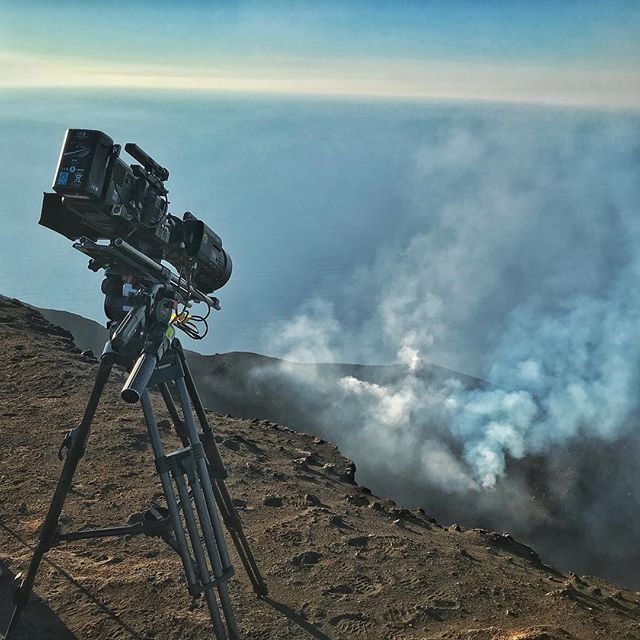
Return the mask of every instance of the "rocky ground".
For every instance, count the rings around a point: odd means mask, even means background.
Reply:
[[[300,638],[332,639],[547,640],[640,638],[640,595],[594,577],[560,573],[542,562],[535,553],[506,534],[441,525],[422,510],[410,511],[376,497],[354,482],[354,467],[330,442],[265,421],[236,419],[212,413],[210,417],[232,477],[227,481],[271,592],[268,599],[257,600],[240,565],[230,588],[244,638],[257,640]],[[67,332],[48,323],[37,311],[0,297],[0,626],[5,627],[11,610],[10,593],[13,574],[25,570],[61,466],[56,456],[63,432],[78,424],[97,363],[82,355]],[[37,579],[34,599],[24,614],[21,639],[190,639],[213,638],[204,606],[191,607],[177,556],[156,539],[128,538],[62,544],[49,553]],[[116,371],[97,414],[90,444],[64,512],[63,525],[69,529],[123,522],[162,497],[140,408],[124,404],[118,397],[123,375]],[[176,444],[166,420],[161,424],[167,445]]]
[[[426,442],[435,441],[437,447],[448,451],[464,470],[466,466],[460,442],[443,420],[437,422],[421,411],[412,412],[409,421],[401,426],[399,442],[387,441],[377,446],[384,434],[376,423],[376,399],[364,403],[359,395],[345,394],[343,382],[346,375],[379,386],[391,396],[406,388],[414,390],[417,383],[423,393],[437,397],[455,380],[468,390],[488,383],[426,362],[415,372],[398,365],[326,364],[297,364],[254,353],[237,352],[208,355],[187,351],[187,357],[206,406],[220,413],[274,421],[333,442],[358,465],[358,481],[369,486],[376,493],[408,507],[426,506],[439,521],[492,530],[508,530],[518,539],[535,548],[543,559],[564,570],[600,576],[634,590],[640,590],[640,548],[629,524],[640,521],[640,501],[632,498],[639,493],[637,462],[640,458],[640,426],[637,415],[631,418],[637,424],[615,438],[600,438],[581,433],[562,444],[520,459],[507,456],[505,473],[490,491],[462,490],[442,480],[442,474],[424,465],[424,453],[433,447]],[[104,325],[69,312],[39,309],[47,320],[72,332],[76,345],[101,354],[107,335]]]

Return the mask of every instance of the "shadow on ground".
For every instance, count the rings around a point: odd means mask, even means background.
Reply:
[[[20,619],[18,631],[14,640],[79,640],[77,636],[66,627],[58,615],[54,613],[36,593],[32,592],[29,602]],[[125,622],[108,606],[102,602],[89,590],[58,564],[46,556],[42,563],[48,565],[54,569],[66,580],[74,585],[80,594],[96,605],[99,612],[111,619],[131,640],[144,640],[138,632]],[[9,622],[13,609],[12,597],[14,585],[15,575],[5,563],[0,562],[0,640],[4,639],[3,635]],[[6,534],[12,537],[23,546],[33,551],[32,547],[15,531],[0,521],[0,529]]]
[[[77,636],[71,632],[57,614],[51,610],[41,598],[34,593],[29,603],[23,612],[14,637],[12,634],[12,640],[32,640],[36,638],[44,640],[78,640]],[[12,598],[15,575],[4,562],[0,562],[0,638],[5,631],[13,611],[13,605]]]
[[[268,596],[267,596],[262,599],[276,610],[295,623],[301,628],[305,630],[310,636],[317,640],[331,640],[331,638],[325,634],[319,629],[308,621],[298,612],[286,605]]]

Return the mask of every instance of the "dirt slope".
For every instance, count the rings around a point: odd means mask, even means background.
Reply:
[[[380,500],[353,482],[354,467],[330,443],[265,422],[210,415],[231,474],[229,485],[271,591],[271,600],[256,600],[239,565],[231,590],[244,638],[258,640],[294,638],[338,639],[545,640],[640,638],[640,595],[595,578],[561,574],[542,564],[533,551],[502,534],[453,526],[444,529],[422,511],[408,511]],[[0,627],[5,627],[10,610],[9,589],[11,575],[24,569],[60,469],[56,455],[62,433],[78,422],[97,364],[81,355],[68,333],[49,324],[37,311],[0,297],[0,569]],[[36,583],[37,598],[27,609],[22,627],[24,639],[195,639],[212,637],[204,607],[191,609],[176,556],[159,541],[139,538],[70,543],[50,551]],[[65,511],[64,523],[69,529],[122,522],[161,496],[140,411],[118,400],[122,374],[115,374],[97,416],[90,444]]]
[[[640,428],[629,428],[628,434],[612,439],[580,436],[540,454],[517,459],[507,456],[507,470],[491,491],[457,491],[441,481],[438,473],[424,473],[422,456],[410,446],[375,445],[382,435],[373,433],[369,421],[370,402],[362,404],[357,396],[346,397],[342,381],[346,375],[385,387],[390,393],[415,379],[438,395],[454,378],[470,389],[484,383],[480,380],[427,363],[407,379],[407,369],[398,365],[296,364],[257,354],[239,352],[208,355],[186,352],[205,405],[219,413],[273,421],[327,439],[356,461],[359,481],[370,486],[374,492],[410,507],[427,505],[439,520],[474,527],[508,530],[516,537],[537,549],[542,558],[566,571],[598,575],[634,590],[640,589],[640,547],[628,523],[640,521],[640,502],[632,498],[640,493],[637,469],[640,458]],[[106,329],[98,323],[64,311],[39,309],[48,320],[72,332],[78,346],[101,354],[106,338]],[[428,417],[416,412],[402,430],[419,443],[434,440],[465,464],[459,441],[444,424],[430,424]],[[390,449],[404,451],[396,460],[383,453]]]

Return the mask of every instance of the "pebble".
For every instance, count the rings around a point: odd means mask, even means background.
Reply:
[[[362,495],[347,495],[346,498],[347,501],[352,504],[359,507],[368,506],[370,505],[370,501],[366,496]]]
[[[347,528],[348,526],[341,516],[335,514],[330,516],[328,520],[330,525],[336,526],[340,528]]]

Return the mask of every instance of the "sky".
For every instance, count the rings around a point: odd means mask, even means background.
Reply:
[[[203,350],[264,350],[269,346],[257,337],[258,326],[288,315],[313,294],[331,299],[339,311],[348,299],[353,318],[367,317],[370,292],[354,295],[344,283],[367,279],[361,274],[385,252],[401,251],[415,236],[432,228],[459,194],[468,192],[467,201],[458,205],[468,216],[486,208],[488,225],[494,210],[482,198],[497,176],[513,175],[513,183],[498,187],[503,197],[516,197],[515,213],[529,209],[536,221],[554,196],[553,207],[569,207],[577,219],[585,213],[581,195],[596,187],[565,176],[549,191],[550,176],[530,193],[531,176],[557,165],[566,154],[574,168],[599,159],[599,144],[615,149],[620,140],[592,114],[607,112],[634,132],[640,101],[640,4],[636,2],[460,1],[292,2],[100,1],[64,7],[52,2],[0,0],[0,171],[6,185],[0,211],[4,227],[3,246],[11,246],[25,234],[23,211],[37,247],[67,246],[37,225],[40,194],[47,189],[66,127],[100,128],[121,143],[133,140],[171,169],[170,191],[175,214],[189,207],[221,234],[234,259],[234,277],[224,291],[226,310],[215,339]],[[49,287],[44,265],[24,255],[0,269],[1,290],[44,306],[58,306],[100,319],[99,291],[91,299],[75,294],[94,285],[85,271],[55,279],[67,288]],[[463,342],[440,341],[435,361],[477,373],[487,332],[465,334],[468,327],[490,325],[529,291],[521,284],[504,292],[458,328]],[[470,176],[459,174],[467,156],[484,147],[500,155],[491,177],[485,160]],[[367,362],[389,361],[396,355],[377,346],[342,355]],[[635,169],[630,165],[602,168],[602,186]],[[420,174],[433,152],[442,154],[443,167],[433,177]],[[517,110],[490,112],[485,110],[501,104]],[[18,277],[27,268],[33,276],[25,282]],[[68,265],[60,261],[55,268],[68,275]],[[447,165],[459,144],[464,152]],[[238,311],[251,309],[242,325]]]
[[[640,5],[636,2],[553,2],[542,1],[360,2],[198,2],[136,1],[124,3],[109,1],[79,3],[62,11],[58,2],[11,2],[0,0],[0,87],[102,87],[358,97],[485,100],[632,108],[640,107],[640,81],[637,70],[640,59]]]

